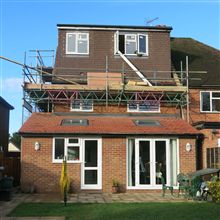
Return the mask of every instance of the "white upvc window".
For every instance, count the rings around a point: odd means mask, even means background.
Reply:
[[[220,113],[220,91],[201,91],[200,94],[200,111],[202,112],[219,113]]]
[[[115,34],[115,53],[116,55],[118,50],[123,54],[127,55],[148,56],[148,36],[147,34],[127,33],[126,34],[117,32]]]
[[[89,112],[93,111],[93,101],[91,100],[73,100],[71,104],[71,111],[84,111]]]
[[[79,138],[62,138],[58,137],[53,139],[53,162],[62,163],[65,156],[67,160],[67,162],[73,163],[80,162],[81,160],[81,139]]]
[[[151,113],[160,112],[160,103],[153,103],[150,101],[146,101],[142,103],[138,103],[132,102],[127,104],[127,111],[130,112],[146,112]]]
[[[66,54],[89,54],[89,33],[67,33],[66,36]]]

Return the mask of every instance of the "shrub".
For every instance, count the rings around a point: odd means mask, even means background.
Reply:
[[[220,202],[220,181],[212,181],[208,183],[208,187],[210,192],[212,195],[213,200],[217,202]]]

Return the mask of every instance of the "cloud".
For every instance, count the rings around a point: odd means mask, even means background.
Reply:
[[[14,78],[4,78],[2,81],[2,85],[3,93],[8,93],[21,92],[22,90],[22,86],[21,88],[22,82],[22,78],[16,77],[12,77]]]

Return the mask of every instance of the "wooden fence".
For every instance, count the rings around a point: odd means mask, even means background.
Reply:
[[[3,175],[12,176],[14,179],[13,184],[14,182],[14,186],[18,186],[20,183],[20,171],[21,173],[20,164],[20,157],[4,157],[2,152],[1,154],[0,152],[0,166],[3,166],[4,168]]]

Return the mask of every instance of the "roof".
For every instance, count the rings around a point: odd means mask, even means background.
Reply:
[[[10,110],[13,110],[14,108],[14,107],[10,105],[7,101],[0,96],[0,105],[2,105]]]
[[[56,134],[70,134],[107,135],[172,135],[191,135],[195,136],[200,134],[196,129],[183,120],[178,118],[153,117],[135,116],[130,117],[128,116],[111,116],[106,115],[100,116],[76,116],[64,115],[53,113],[33,113],[29,119],[24,123],[19,132],[22,135],[26,134],[33,135],[40,134],[44,136]],[[88,119],[88,126],[69,126],[61,125],[62,119]],[[134,122],[135,119],[143,119],[156,120],[161,124],[158,126],[137,126]]]
[[[191,38],[171,38],[171,56],[173,64],[176,70],[180,70],[180,62],[183,61],[183,70],[185,70],[185,64],[186,56],[190,57],[189,58],[189,71],[207,71],[207,73],[191,73],[189,76],[189,85],[192,89],[192,87],[205,88],[216,87],[220,88],[220,52],[219,50],[202,43]]]
[[[57,27],[60,28],[77,28],[100,29],[142,29],[144,30],[149,29],[162,30],[166,30],[171,31],[172,29],[172,27],[164,25],[151,26],[147,26],[131,25],[106,25],[88,24],[57,24]]]

